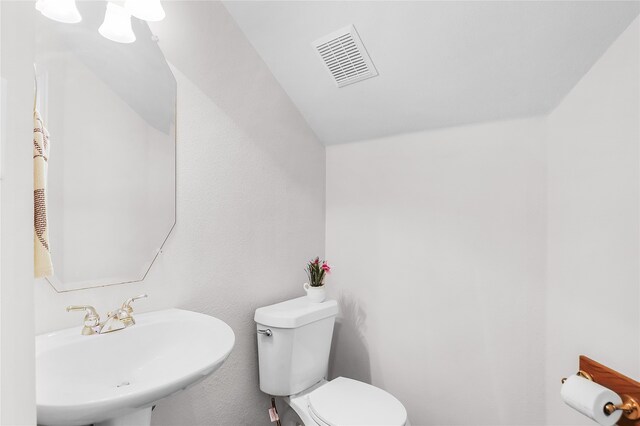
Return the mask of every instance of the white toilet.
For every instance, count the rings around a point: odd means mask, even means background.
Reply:
[[[305,296],[257,309],[254,318],[257,325],[259,361],[260,389],[270,395],[283,397],[284,402],[292,408],[305,426],[383,426],[409,426],[406,409],[394,396],[379,388],[359,381],[342,377],[327,382],[328,363],[335,318],[339,308],[335,299],[319,303],[310,302]]]

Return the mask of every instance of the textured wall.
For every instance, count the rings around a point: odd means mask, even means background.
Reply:
[[[558,397],[558,378],[576,371],[578,354],[585,354],[636,379],[640,376],[640,318],[638,307],[640,296],[639,273],[639,210],[640,194],[639,177],[640,105],[640,25],[637,18],[577,85],[548,119],[548,254],[546,370],[547,382],[547,425],[592,424],[590,420],[567,408]]]
[[[454,128],[440,131],[415,133],[359,143],[333,146],[327,148],[327,256],[335,267],[330,288],[341,303],[342,317],[338,329],[333,374],[356,377],[389,390],[405,404],[413,425],[509,425],[542,424],[544,416],[542,375],[528,374],[525,386],[516,385],[523,372],[544,370],[545,155],[544,119],[529,119]],[[460,410],[445,410],[462,392],[468,397]]]
[[[327,255],[334,265],[333,292],[342,302],[343,318],[336,334],[334,374],[346,374],[386,387],[405,403],[414,424],[511,424],[586,425],[592,422],[565,406],[559,396],[559,379],[576,371],[579,354],[586,354],[634,378],[640,375],[639,255],[640,151],[640,24],[637,18],[549,116],[536,120],[496,123],[400,136],[327,148]],[[440,411],[461,388],[472,389],[474,396],[461,411]]]
[[[257,351],[253,319],[254,308],[299,295],[305,278],[303,267],[305,260],[324,251],[324,207],[325,179],[324,150],[222,5],[211,2],[165,2],[167,18],[153,27],[168,60],[172,63],[178,83],[177,159],[178,163],[177,225],[146,281],[142,283],[57,294],[44,282],[36,282],[36,329],[40,333],[62,327],[81,326],[81,316],[64,312],[65,306],[72,303],[92,303],[103,313],[118,306],[128,296],[148,292],[150,298],[136,303],[139,312],[175,306],[206,313],[226,321],[236,333],[236,346],[226,364],[209,379],[188,391],[161,402],[153,413],[153,425],[269,425],[266,409],[269,400],[258,389]]]
[[[33,98],[33,6],[30,2],[2,1],[0,5],[1,17],[1,97],[2,101],[0,123],[2,136],[0,154],[1,161],[0,184],[2,199],[0,214],[1,235],[0,260],[0,363],[0,424],[16,426],[35,423],[34,353],[33,328],[33,167],[33,122],[32,118]]]

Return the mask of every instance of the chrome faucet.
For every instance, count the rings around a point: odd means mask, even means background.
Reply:
[[[131,303],[136,300],[148,297],[146,293],[138,296],[131,298],[124,302],[120,308],[107,314],[107,318],[104,322],[100,322],[100,317],[94,307],[88,305],[74,306],[68,306],[66,311],[75,311],[82,310],[86,311],[83,328],[81,332],[82,335],[103,334],[123,329],[136,324],[132,315],[133,311]]]

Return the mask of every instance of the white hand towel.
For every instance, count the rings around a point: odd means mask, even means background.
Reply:
[[[36,278],[51,276],[53,275],[53,267],[50,252],[48,233],[47,206],[47,182],[48,160],[50,148],[49,143],[49,135],[43,124],[38,111],[34,109],[34,136],[33,140],[34,146],[33,156],[34,164],[34,274]]]

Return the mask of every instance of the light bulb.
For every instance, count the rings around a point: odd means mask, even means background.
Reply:
[[[124,5],[131,15],[139,19],[147,21],[160,21],[165,18],[165,12],[159,0],[126,0]]]
[[[132,29],[131,16],[129,12],[123,7],[108,1],[104,21],[98,30],[101,35],[110,40],[121,43],[131,43],[135,41],[136,37]]]
[[[46,17],[53,20],[64,23],[76,23],[81,22],[82,18],[76,6],[75,0],[38,0],[36,3],[35,8],[43,14]]]

